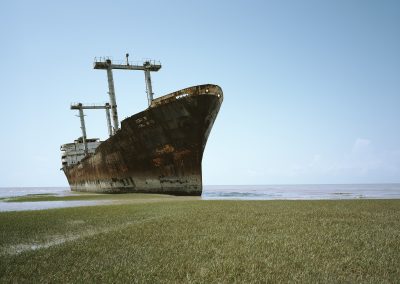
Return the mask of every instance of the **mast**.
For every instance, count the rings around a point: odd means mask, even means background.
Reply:
[[[109,93],[111,109],[113,124],[112,134],[115,134],[119,127],[118,117],[116,100],[115,93],[113,77],[112,69],[111,64],[111,60],[107,59],[109,60],[106,60],[107,66],[107,73],[109,90],[108,95]]]
[[[86,129],[85,125],[83,109],[82,108],[82,104],[79,104],[79,113],[81,125],[82,135],[82,140],[84,147],[84,152],[86,156],[88,152],[87,142]]]
[[[108,131],[110,138],[113,135],[111,123],[110,112],[110,108],[111,108],[109,103],[107,103],[106,102],[105,107],[107,122]]]
[[[153,99],[152,85],[151,82],[150,71],[151,65],[149,61],[147,61],[143,64],[145,76],[146,89],[148,101],[148,105],[150,106]]]

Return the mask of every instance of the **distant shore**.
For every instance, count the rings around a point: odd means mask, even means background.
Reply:
[[[257,201],[208,201],[190,198],[143,195],[127,195],[122,202],[111,205],[0,213],[0,282],[145,282],[280,282],[381,282],[394,283],[400,279],[400,200]]]

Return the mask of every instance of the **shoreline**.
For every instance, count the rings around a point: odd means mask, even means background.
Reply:
[[[310,198],[277,198],[271,199],[259,198],[255,198],[251,195],[237,196],[211,196],[206,197],[178,196],[160,194],[144,193],[105,194],[91,193],[60,192],[53,194],[49,193],[31,194],[26,195],[0,198],[0,212],[9,212],[28,211],[47,210],[61,208],[67,208],[91,206],[101,206],[137,203],[167,201],[176,201],[183,200],[190,201],[194,200],[211,201],[320,201],[359,200],[400,200],[400,198],[374,197],[373,198],[355,197],[346,193],[333,193],[334,197],[326,198],[320,198],[316,197]]]

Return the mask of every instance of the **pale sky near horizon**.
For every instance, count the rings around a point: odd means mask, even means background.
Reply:
[[[123,59],[127,51],[132,59],[152,58],[162,61],[163,68],[152,76],[154,92],[158,96],[193,85],[211,83],[219,84],[224,89],[224,102],[208,141],[203,160],[203,183],[208,184],[292,184],[315,183],[392,183],[400,181],[400,1],[376,1],[346,0],[330,1],[128,1],[0,1],[1,70],[0,75],[2,105],[0,146],[2,150],[0,168],[0,186],[68,186],[61,168],[59,146],[80,136],[79,120],[69,108],[71,102],[97,103],[108,101],[106,72],[92,69],[93,57],[98,56],[111,56],[115,59]],[[114,75],[119,115],[122,119],[144,109],[147,103],[143,73],[116,71]],[[88,137],[107,138],[104,112],[86,112]]]

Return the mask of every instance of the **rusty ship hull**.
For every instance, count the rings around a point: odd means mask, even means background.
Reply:
[[[121,126],[117,133],[99,145],[93,154],[87,156],[77,164],[63,167],[64,172],[73,191],[112,193],[139,192],[146,193],[158,193],[178,195],[202,195],[202,158],[208,137],[223,100],[223,92],[219,86],[208,84],[187,88],[153,100],[149,108],[122,121]]]

